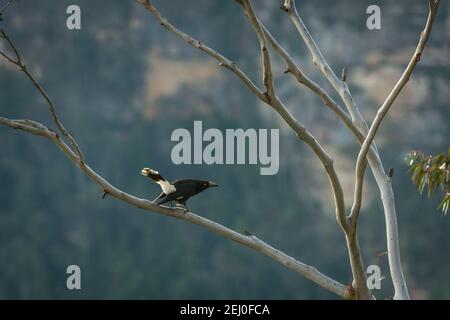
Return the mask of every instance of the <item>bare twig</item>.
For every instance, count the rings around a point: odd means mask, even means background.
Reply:
[[[238,2],[241,3],[244,9],[244,13],[248,18],[258,38],[260,46],[262,60],[263,72],[263,80],[264,86],[266,90],[265,94],[268,100],[269,99],[273,98],[275,95],[272,72],[271,61],[270,54],[267,45],[267,40],[265,36],[264,32],[256,16],[251,3],[250,0],[242,0]]]
[[[3,15],[10,5],[12,4],[13,0],[7,0],[3,6],[1,7],[0,12],[0,22],[3,21]]]
[[[347,69],[344,67],[342,70],[341,76],[341,80],[344,82],[348,81],[347,80]]]
[[[4,39],[7,43],[13,52],[15,56],[15,60],[14,58],[11,58],[2,52],[2,56],[4,56],[9,62],[14,64],[18,66],[20,69],[23,66],[21,58],[15,46],[3,28],[0,28],[0,39]]]

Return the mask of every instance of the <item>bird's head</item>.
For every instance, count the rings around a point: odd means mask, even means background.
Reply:
[[[202,181],[202,188],[205,189],[212,187],[218,187],[218,184],[215,183],[211,181]]]

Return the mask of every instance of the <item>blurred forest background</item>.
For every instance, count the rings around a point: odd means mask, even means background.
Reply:
[[[167,33],[144,8],[133,1],[46,0],[30,1],[18,1],[7,11],[5,26],[25,58],[25,62],[53,98],[61,119],[79,141],[89,164],[113,184],[130,193],[151,199],[159,194],[159,187],[138,174],[143,166],[154,167],[170,180],[185,177],[214,180],[221,186],[190,201],[190,210],[239,231],[248,230],[272,245],[346,284],[352,282],[344,238],[337,224],[328,181],[318,161],[270,109],[262,105],[230,72],[217,66],[216,62]],[[190,298],[253,299],[323,299],[336,297],[265,257],[190,224],[140,210],[109,197],[102,200],[102,191],[87,179],[49,141],[0,126],[0,299],[24,298],[177,299]],[[413,298],[450,298],[450,219],[437,210],[441,196],[429,200],[418,194],[407,173],[404,158],[412,148],[433,154],[447,151],[450,134],[450,3],[443,0],[430,40],[419,65],[379,132],[376,140],[385,166],[395,168],[394,185],[404,269]],[[427,1],[310,0],[296,2],[300,13],[335,72],[348,68],[348,81],[356,101],[369,122],[400,75],[416,45],[427,16]],[[259,166],[225,165],[172,165],[170,133],[177,128],[192,128],[194,120],[203,120],[203,128],[280,128],[280,172],[274,176],[259,176]],[[257,38],[235,1],[154,1],[174,25],[198,38],[232,60],[260,84],[260,61]],[[353,187],[353,169],[358,146],[339,120],[318,98],[284,74],[281,60],[273,58],[278,91],[288,107],[334,155],[350,206]],[[44,101],[24,76],[5,61],[0,62],[0,116],[33,119],[52,125]],[[377,252],[386,251],[384,219],[378,190],[369,172],[359,234],[366,265],[380,263],[383,275],[389,278],[386,255],[377,260]],[[259,17],[313,79],[330,89],[312,65],[309,54],[284,12],[279,9],[281,1],[255,1]],[[65,270],[70,263],[82,267],[82,290],[67,291]],[[66,7],[77,3],[82,9],[82,31],[71,31],[66,28]],[[366,29],[366,7],[377,3],[382,9],[382,29],[373,31]],[[389,280],[382,280],[382,289],[374,292],[378,299],[394,295]]]

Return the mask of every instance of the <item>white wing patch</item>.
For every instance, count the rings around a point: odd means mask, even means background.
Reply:
[[[167,195],[176,191],[176,188],[171,184],[168,181],[164,180],[159,180],[161,181],[155,182],[159,184],[162,189],[163,192]]]

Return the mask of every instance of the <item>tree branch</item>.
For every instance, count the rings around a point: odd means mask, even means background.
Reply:
[[[336,281],[323,274],[313,267],[303,263],[274,248],[253,235],[243,235],[228,228],[218,223],[182,209],[176,208],[171,208],[157,205],[147,200],[138,198],[126,193],[110,184],[108,181],[98,174],[86,164],[80,165],[77,156],[58,135],[43,125],[37,122],[29,120],[13,120],[0,117],[0,123],[14,129],[22,130],[32,134],[44,137],[50,140],[88,177],[101,188],[102,191],[116,198],[141,209],[154,212],[189,222],[200,226],[219,235],[256,251],[271,258],[277,262],[343,298],[348,299],[354,299],[351,288]]]
[[[13,0],[7,0],[3,6],[1,7],[0,12],[0,22],[3,21],[3,15],[10,5],[12,4]]]
[[[243,6],[244,12],[251,24],[258,38],[260,46],[262,60],[263,72],[263,82],[266,89],[265,96],[269,99],[275,97],[275,92],[272,73],[271,60],[269,52],[267,45],[267,41],[263,30],[256,16],[251,3],[250,0],[239,0],[238,2]]]

